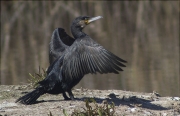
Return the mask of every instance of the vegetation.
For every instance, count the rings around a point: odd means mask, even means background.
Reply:
[[[79,110],[75,109],[72,113],[71,116],[114,116],[115,111],[115,107],[114,103],[107,103],[107,101],[103,102],[103,104],[97,104],[95,100],[92,98],[88,99],[86,99],[85,102],[85,107],[87,108],[83,108],[83,111],[82,111],[78,109]],[[63,108],[63,112],[65,116],[69,116],[64,109]],[[92,102],[93,102],[93,104],[89,104]]]
[[[42,73],[39,65],[39,72],[38,73],[34,73],[33,76],[30,72],[29,74],[31,78],[27,81],[29,81],[31,86],[35,88],[36,86],[37,88],[38,82],[39,82],[43,80],[47,75],[46,71],[42,68],[42,72],[43,71]]]

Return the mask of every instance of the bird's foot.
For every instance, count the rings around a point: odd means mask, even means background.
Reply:
[[[64,100],[71,100],[71,99],[67,97],[68,98],[64,98]]]
[[[75,100],[74,96],[71,90],[67,91],[71,100]]]
[[[71,100],[69,97],[68,98],[65,92],[63,92],[64,101],[65,100]]]

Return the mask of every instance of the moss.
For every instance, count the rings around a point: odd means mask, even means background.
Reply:
[[[17,97],[17,94],[12,92],[13,91],[3,91],[1,92],[0,93],[0,100],[3,99],[5,99]]]

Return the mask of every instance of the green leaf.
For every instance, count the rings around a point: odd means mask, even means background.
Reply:
[[[63,112],[64,116],[68,116],[68,115],[65,109],[63,109]]]

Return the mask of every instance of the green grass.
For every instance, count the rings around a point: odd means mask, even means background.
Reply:
[[[36,87],[38,86],[38,82],[39,82],[46,78],[47,74],[45,70],[42,68],[42,72],[41,73],[41,69],[39,65],[39,69],[38,73],[34,73],[34,74],[29,73],[29,74],[31,78],[27,81],[29,81],[31,86],[35,88]]]
[[[71,115],[68,115],[65,110],[63,110],[64,116],[114,116],[115,110],[115,106],[113,102],[112,103],[108,103],[107,101],[102,103],[102,104],[95,103],[97,102],[93,99],[95,98],[88,98],[90,99],[86,99],[85,102],[85,108],[83,108],[83,111],[78,110],[80,109],[76,110],[76,108],[72,113]],[[89,104],[92,102],[94,104]]]

